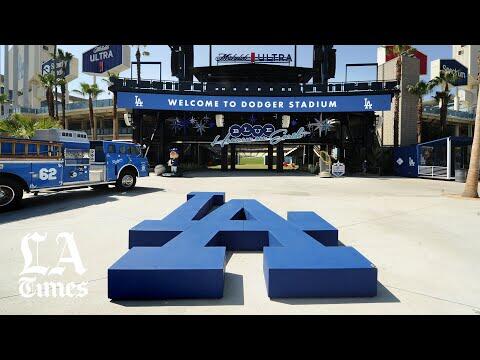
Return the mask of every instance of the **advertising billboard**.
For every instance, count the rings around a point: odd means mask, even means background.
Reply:
[[[106,76],[108,72],[118,73],[125,70],[129,69],[131,63],[130,56],[130,47],[127,45],[99,45],[83,53],[82,58],[82,72],[92,75],[102,76]]]
[[[452,59],[438,59],[431,62],[431,77],[432,79],[440,75],[440,71],[445,71],[449,70],[457,73],[458,79],[455,83],[451,85],[458,86],[462,86],[467,85],[468,81],[468,68],[466,67],[456,60]]]
[[[78,77],[78,59],[73,57],[70,61],[65,64],[65,78],[68,83]],[[50,59],[41,64],[41,74],[44,75],[53,72],[55,67],[55,63],[54,59]],[[63,77],[63,69],[64,61],[57,61],[56,69],[57,77]]]

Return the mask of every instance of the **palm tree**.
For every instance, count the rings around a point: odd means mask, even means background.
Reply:
[[[4,121],[0,121],[0,132],[8,136],[23,138],[31,138],[34,134],[37,129],[42,129],[61,128],[61,124],[56,120],[48,116],[40,118],[32,116],[19,113],[13,113],[9,118]]]
[[[72,90],[75,92],[83,96],[88,96],[89,110],[89,118],[90,126],[92,134],[92,139],[95,140],[97,139],[97,124],[96,120],[94,116],[93,107],[93,101],[99,94],[104,91],[98,88],[97,84],[80,83],[80,90]]]
[[[66,96],[65,94],[66,90],[67,82],[64,77],[59,79],[58,80],[57,82],[60,87],[61,91],[61,95],[62,113],[62,118],[61,122],[64,129],[68,129],[68,126],[66,118]]]
[[[10,100],[8,94],[4,93],[0,94],[0,108],[6,109],[2,107],[6,104],[9,104],[10,102]],[[4,115],[6,116],[7,114],[5,113]]]
[[[474,128],[474,134],[472,144],[469,166],[465,187],[462,197],[478,198],[478,185],[479,177],[480,155],[480,92],[479,90],[477,99],[476,114]],[[480,67],[480,55],[477,59],[478,64]],[[478,79],[478,83],[480,83],[480,73]]]
[[[55,113],[53,101],[53,87],[55,83],[55,75],[51,72],[44,75],[38,75],[38,78],[40,82],[45,89],[46,91],[46,99],[48,107],[48,111],[49,115],[50,116],[54,118],[55,117]]]
[[[137,69],[137,80],[139,85],[141,78],[141,66],[140,62],[141,58],[141,55],[147,56],[150,54],[146,51],[141,52],[140,49],[141,47],[145,48],[148,46],[146,45],[132,45],[132,47],[136,47],[136,53],[135,53]]]
[[[421,143],[422,133],[422,129],[423,107],[423,97],[431,91],[430,84],[423,81],[419,81],[414,85],[409,85],[407,88],[408,92],[418,97],[417,110],[417,143]]]
[[[438,85],[441,86],[442,90],[437,92],[434,98],[439,102],[440,108],[440,118],[441,132],[443,137],[447,136],[447,122],[448,104],[452,97],[449,88],[449,84],[455,84],[458,80],[458,73],[454,71],[450,70],[441,70],[439,75],[430,81],[430,87],[433,88]]]
[[[115,140],[119,138],[119,130],[117,112],[117,92],[115,89],[113,92],[113,122],[112,120],[113,126],[113,139]],[[114,73],[108,72],[107,71],[108,77],[108,78],[102,80],[106,81],[109,85],[113,85],[115,80],[119,78],[119,75]]]
[[[63,50],[59,49],[58,50],[58,57],[61,62],[62,66],[62,73],[61,78],[57,81],[60,86],[61,91],[62,113],[62,123],[65,129],[69,128],[68,127],[66,121],[65,109],[66,105],[65,97],[66,95],[66,85],[67,83],[65,78],[67,65],[71,60],[73,58],[73,54],[72,54],[68,52],[63,52]]]
[[[58,90],[57,88],[58,84],[58,80],[57,75],[58,77],[57,70],[57,45],[54,45],[54,51],[52,55],[53,55],[54,63],[54,75],[55,99],[55,117],[58,121]]]
[[[413,56],[413,53],[417,50],[407,45],[393,45],[393,47],[389,48],[392,54],[397,57],[396,64],[396,80],[399,85],[401,85],[402,69],[402,56]],[[398,147],[399,143],[399,115],[400,103],[399,105],[400,97],[400,91],[396,91],[394,97],[394,117],[393,121],[394,129],[394,147]]]

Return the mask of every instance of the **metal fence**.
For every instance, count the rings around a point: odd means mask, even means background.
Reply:
[[[165,92],[172,93],[170,92],[188,93],[192,94],[196,93],[216,95],[224,94],[235,95],[271,95],[275,96],[288,95],[304,95],[328,93],[361,92],[392,92],[396,90],[398,84],[396,80],[382,81],[374,80],[368,81],[346,82],[341,82],[324,84],[306,83],[288,83],[232,82],[197,82],[193,81],[181,82],[158,80],[142,79],[139,83],[136,79],[120,78],[115,80],[108,90],[115,91],[140,91],[157,92],[161,93]]]
[[[113,129],[111,128],[97,128],[97,135],[112,135],[113,133]],[[133,129],[130,127],[120,127],[119,130],[119,134],[122,135],[129,135],[133,133]],[[89,129],[87,129],[82,131],[84,131],[88,134],[86,135],[91,135],[92,131]]]
[[[454,110],[448,109],[447,112],[447,117],[454,117],[474,120],[475,118],[475,112],[461,111]],[[423,109],[423,113],[425,114],[440,115],[440,108],[435,106],[425,106]]]
[[[19,109],[21,113],[32,114],[48,114],[48,107],[44,107],[36,108],[37,109],[32,108],[20,107]],[[81,109],[88,109],[89,106],[87,101],[83,102],[77,102],[66,104],[65,111],[69,111]],[[101,99],[99,100],[93,100],[93,108],[113,107],[113,99]],[[58,110],[61,111],[61,109]]]

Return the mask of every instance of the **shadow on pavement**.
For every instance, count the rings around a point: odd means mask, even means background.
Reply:
[[[160,188],[141,187],[137,187],[130,192],[119,192],[114,188],[110,188],[103,190],[93,190],[88,188],[72,190],[68,190],[60,192],[42,193],[40,195],[23,198],[21,207],[19,209],[7,212],[0,212],[0,225],[13,221],[22,220],[71,210],[120,200],[116,197],[132,197],[164,190]]]
[[[182,176],[184,178],[196,178],[203,177],[207,178],[214,177],[274,177],[276,176],[281,177],[295,176],[318,177],[320,175],[309,173],[311,172],[296,170],[288,170],[281,172],[271,171],[260,169],[240,169],[223,171],[215,169],[210,169],[208,170],[193,170],[185,171]],[[323,179],[328,180],[336,180],[344,178],[352,178],[369,180],[373,179],[382,180],[402,179],[403,177],[391,175],[385,175],[381,176],[373,174],[364,175],[360,173],[352,173],[338,178],[332,177]],[[414,180],[418,178],[410,178]]]
[[[244,305],[244,290],[243,277],[242,275],[225,272],[224,291],[224,296],[219,299],[193,299],[161,300],[133,300],[111,301],[112,303],[127,307],[142,307],[165,306],[213,306],[236,305]]]
[[[237,305],[244,305],[244,293],[243,276],[231,273],[225,273],[225,281],[224,296],[219,299],[193,299],[161,300],[125,300],[111,301],[112,303],[126,307],[143,307],[166,306],[214,306]],[[380,283],[378,283],[378,292],[376,297],[366,298],[293,298],[279,299],[281,298],[269,299],[272,301],[292,305],[332,304],[379,303],[399,303],[399,299]]]
[[[300,171],[286,171],[279,173],[275,171],[261,170],[250,170],[242,169],[244,170],[226,171],[215,170],[193,171],[188,171],[183,174],[183,178],[214,177],[267,177],[278,176],[282,177],[287,176],[308,176],[313,177],[317,175],[306,172]]]
[[[270,300],[277,302],[292,305],[301,305],[324,304],[352,304],[359,303],[357,304],[366,303],[397,303],[401,301],[394,295],[383,285],[379,282],[377,282],[377,296],[373,297],[351,298],[284,298],[276,298]]]

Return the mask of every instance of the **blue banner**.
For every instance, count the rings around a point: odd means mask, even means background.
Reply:
[[[56,64],[57,72],[57,76],[63,76],[67,77],[70,73],[70,61],[65,63],[65,74],[61,74],[63,73],[63,65],[64,61],[59,61],[57,58],[57,66]],[[55,67],[55,63],[54,59],[50,59],[42,64],[42,68],[41,70],[43,75],[53,72]]]
[[[391,110],[391,94],[375,95],[317,96],[289,97],[257,97],[225,96],[188,95],[170,94],[161,94],[126,92],[118,92],[118,107],[133,109],[144,109],[167,110],[231,112],[281,112],[285,113],[304,112],[357,112]]]
[[[83,54],[82,71],[86,73],[102,74],[122,64],[123,58],[123,49],[122,45],[99,45],[89,50]]]
[[[452,59],[441,59],[440,62],[440,70],[443,71],[448,71],[446,70],[452,71],[457,74],[457,81],[452,84],[455,86],[463,86],[468,84],[468,68],[466,67],[456,60]]]

